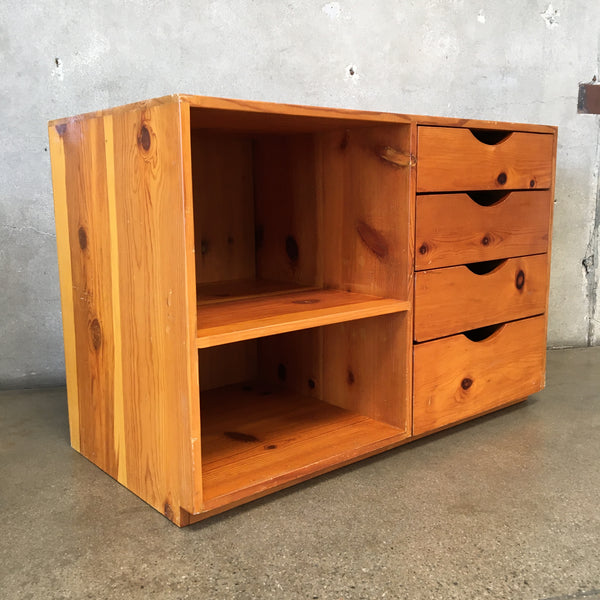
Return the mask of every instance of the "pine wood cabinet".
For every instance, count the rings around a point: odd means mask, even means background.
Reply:
[[[556,128],[308,107],[178,95],[49,122],[63,319],[71,446],[177,524],[182,526],[439,429],[520,400],[543,387]]]

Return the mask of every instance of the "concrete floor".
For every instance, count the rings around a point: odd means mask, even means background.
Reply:
[[[250,599],[373,599],[377,598],[436,599],[600,599],[600,348],[552,351],[548,357],[548,388],[520,405],[389,452],[181,530],[69,448],[65,389],[0,392],[0,598],[5,599]]]

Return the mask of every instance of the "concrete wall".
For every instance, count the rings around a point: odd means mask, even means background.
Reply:
[[[444,0],[402,1],[248,0],[244,1],[138,0],[39,0],[32,2],[4,0],[0,3],[0,126],[0,386],[55,384],[65,380],[50,170],[46,128],[46,120],[176,92],[387,111],[557,124],[560,128],[555,214],[549,342],[552,346],[600,344],[598,221],[599,117],[576,114],[577,83],[598,74],[600,66],[600,3],[587,0],[526,1]]]

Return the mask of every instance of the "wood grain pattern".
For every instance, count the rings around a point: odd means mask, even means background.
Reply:
[[[187,385],[189,392],[187,398],[187,406],[181,409],[189,415],[187,423],[189,427],[179,439],[179,452],[184,456],[189,453],[187,434],[191,442],[191,483],[192,505],[195,512],[203,505],[201,471],[201,444],[200,439],[201,431],[199,397],[200,391],[198,353],[195,346],[195,337],[197,329],[197,285],[195,251],[195,232],[192,155],[190,116],[190,106],[179,99],[178,105],[180,144],[180,165],[183,189],[185,261],[185,281],[187,285],[185,300],[186,307],[189,360],[186,361],[187,371]],[[188,524],[185,520],[188,513],[182,506],[178,514],[180,525]]]
[[[544,384],[545,345],[546,335],[545,317],[541,316],[506,324],[489,338],[479,342],[472,342],[463,335],[459,335],[416,345],[414,349],[414,378],[413,435],[422,435],[514,402],[540,390]]]
[[[198,359],[200,375],[200,385],[201,393],[208,390],[258,379],[258,345],[257,340],[247,340],[241,342],[226,344],[198,350]]]
[[[414,330],[416,341],[423,341],[489,325],[544,313],[548,288],[546,255],[534,255],[526,257],[508,259],[489,273],[479,275],[462,266],[418,272],[415,278]]]
[[[397,166],[381,157],[386,148],[405,154],[410,153],[410,127],[373,127],[322,134],[318,148],[320,169],[317,174],[323,209],[322,253],[324,262],[323,277],[325,287],[406,300],[409,296],[409,256],[408,252],[410,204],[406,200],[409,184],[410,168]]]
[[[71,447],[80,452],[79,407],[75,321],[71,256],[69,229],[69,214],[66,184],[66,175],[65,152],[61,136],[58,131],[63,129],[49,125],[49,144],[51,157],[56,231],[60,287],[66,374],[69,424]]]
[[[400,442],[404,434],[397,429],[357,414],[314,399],[255,384],[244,386],[230,387],[203,394],[202,409],[203,435],[203,464],[205,509],[210,510],[291,482],[305,478],[385,445]]]
[[[199,284],[197,287],[197,304],[202,305],[214,303],[218,303],[264,297],[267,296],[272,297],[281,294],[287,294],[291,292],[296,292],[314,290],[319,289],[315,286],[307,286],[284,281],[277,281],[261,279],[243,279],[239,280],[232,280],[212,282],[207,284]]]
[[[552,182],[553,136],[548,134],[514,132],[498,144],[490,145],[480,142],[467,128],[433,127],[420,126],[418,136],[418,159],[417,192],[447,192],[454,191],[512,189],[545,189],[550,187]]]
[[[65,176],[68,207],[68,234],[69,238],[77,367],[77,388],[79,399],[80,452],[113,477],[118,477],[119,461],[114,435],[114,377],[115,359],[112,294],[111,255],[111,234],[109,228],[104,123],[102,118],[75,120],[59,130],[65,153]]]
[[[486,129],[539,132],[556,134],[557,128],[553,126],[535,124],[503,122],[489,120],[413,115],[327,107],[320,107],[212,97],[184,94],[174,94],[153,99],[83,114],[77,118],[91,118],[135,110],[144,110],[150,107],[174,102],[191,107],[191,119],[193,128],[255,131],[264,130],[265,123],[271,121],[271,130],[290,132],[320,131],[334,128],[360,126],[371,123],[407,124],[416,123],[427,125],[454,127],[474,127],[480,129]],[[63,124],[69,121],[72,117],[50,120],[50,126]]]
[[[322,281],[322,261],[320,240],[323,233],[321,225],[321,209],[316,188],[315,139],[310,135],[267,136],[257,137],[253,144],[255,208],[256,224],[256,274],[261,279],[291,282],[309,286],[320,286]]]
[[[257,344],[258,354],[258,376],[253,378],[271,386],[284,387],[288,391],[301,396],[307,396],[323,400],[323,382],[324,378],[323,359],[323,343],[324,331],[329,329],[333,326],[326,326],[307,329],[259,339]]]
[[[112,117],[108,115],[103,117],[106,169],[107,203],[108,220],[110,236],[110,274],[112,298],[112,313],[113,321],[112,326],[114,345],[113,392],[113,431],[114,449],[117,460],[117,480],[127,486],[127,462],[126,457],[127,447],[125,431],[125,421],[123,387],[123,366],[121,328],[118,235],[115,181],[115,172],[114,141]]]
[[[195,233],[196,247],[196,278],[199,283],[250,278],[255,277],[255,249],[253,159],[251,139],[239,136],[209,134],[193,130],[191,135]]]
[[[197,347],[201,348],[330,324],[407,310],[409,306],[408,301],[403,301],[335,290],[316,290],[304,292],[296,292],[268,297],[234,301],[218,304],[198,305],[198,322]]]
[[[192,400],[197,403],[197,388],[192,390],[187,363],[195,356],[187,309],[189,285],[187,279],[185,212],[182,176],[182,152],[178,104],[162,104],[139,111],[116,113],[113,117],[115,168],[116,215],[118,235],[122,338],[124,411],[127,446],[127,486],[174,521],[178,522],[180,506],[194,512],[192,429]]]
[[[409,433],[410,428],[408,417],[411,387],[408,355],[410,351],[406,345],[407,331],[406,314],[394,314],[345,323],[323,328],[323,398],[331,403],[396,427],[401,431]]]
[[[552,202],[550,191],[519,191],[510,193],[497,203],[489,206],[480,206],[466,194],[421,195],[416,200],[416,214],[415,269],[421,270],[534,254],[546,253],[548,246],[550,214]]]

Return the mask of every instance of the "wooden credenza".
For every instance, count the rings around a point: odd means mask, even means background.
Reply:
[[[556,134],[555,127],[411,116],[177,95],[51,122],[49,128],[57,231],[71,443],[74,448],[181,527],[314,476],[520,400],[543,388]]]

